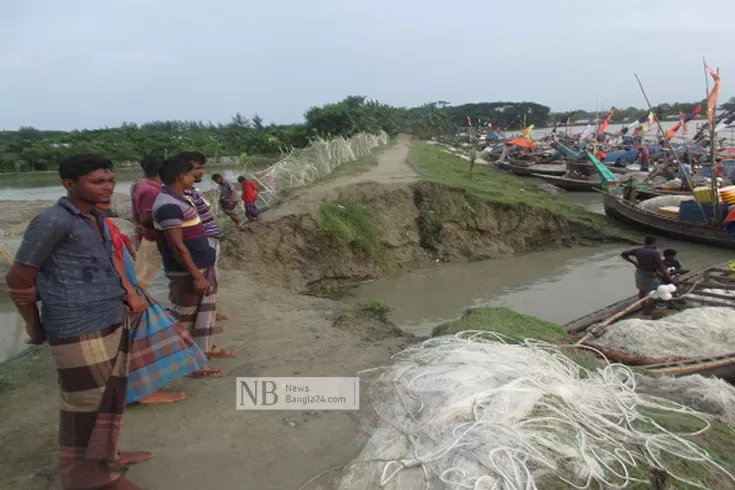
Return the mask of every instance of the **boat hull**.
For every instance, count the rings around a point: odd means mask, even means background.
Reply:
[[[529,177],[535,174],[557,176],[563,176],[567,171],[566,166],[559,166],[559,168],[552,168],[555,166],[545,166],[535,165],[523,166],[511,164],[510,163],[509,168],[515,175]]]
[[[605,214],[617,220],[665,236],[691,242],[704,244],[727,249],[735,249],[735,239],[731,238],[723,229],[717,229],[705,224],[689,223],[651,213],[641,209],[610,194],[603,193],[603,202]]]
[[[601,189],[602,185],[600,181],[590,181],[575,179],[571,179],[563,177],[549,175],[535,174],[532,175],[543,180],[547,183],[555,186],[570,192],[589,192]]]

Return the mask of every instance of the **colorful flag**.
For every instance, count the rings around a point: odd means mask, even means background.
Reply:
[[[467,116],[467,120],[468,126],[472,126],[472,121],[470,117],[471,116]]]
[[[717,103],[718,99],[721,80],[719,73],[715,72],[705,64],[706,69],[712,77],[714,81],[714,85],[707,99],[708,103],[708,117],[711,125],[715,128],[715,110]]]
[[[534,124],[532,124],[526,128],[522,133],[523,137],[530,140],[530,133],[534,128]]]
[[[598,132],[598,134],[603,134],[607,128],[615,111],[615,108],[612,108],[609,113],[608,115],[603,122]]]
[[[529,149],[533,149],[535,146],[533,142],[528,139],[524,138],[518,138],[506,143],[509,145],[513,145]]]

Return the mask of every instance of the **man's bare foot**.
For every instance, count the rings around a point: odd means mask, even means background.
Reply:
[[[210,350],[207,354],[207,359],[216,358],[232,358],[236,357],[236,353],[232,351],[223,348],[212,346]]]
[[[104,490],[144,490],[125,478],[122,477],[114,483],[108,486],[104,487]]]
[[[216,320],[219,321],[226,321],[231,320],[231,317],[225,313],[217,312],[216,315]]]
[[[158,391],[160,392],[155,392],[142,399],[137,402],[140,404],[167,404],[177,402],[185,399],[185,393],[181,392],[168,392]]]
[[[153,458],[153,453],[146,451],[133,451],[129,452],[119,452],[120,464],[123,466],[128,466],[148,461]]]
[[[215,378],[220,377],[224,375],[223,371],[219,369],[216,369],[206,366],[201,369],[190,374],[189,377],[208,378]]]

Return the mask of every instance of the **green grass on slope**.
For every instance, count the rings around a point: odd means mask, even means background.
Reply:
[[[434,330],[431,336],[450,335],[467,330],[479,330],[492,331],[520,340],[527,338],[533,338],[544,341],[563,344],[570,342],[570,337],[564,329],[555,324],[532,316],[524,315],[503,307],[495,308],[477,308],[466,310],[460,319],[439,325]]]
[[[380,229],[374,217],[369,209],[350,200],[336,200],[324,204],[320,207],[320,211],[322,228],[329,238],[337,245],[349,247],[355,254],[365,257],[374,257],[378,255],[381,249],[380,238]]]
[[[476,166],[471,180],[468,175],[469,162],[448,153],[437,146],[422,142],[415,142],[411,148],[410,161],[415,170],[424,180],[463,189],[471,195],[487,201],[510,205],[526,205],[547,210],[564,217],[571,221],[594,229],[606,235],[630,237],[632,233],[619,226],[616,222],[604,216],[588,211],[581,206],[568,202],[561,198],[536,186],[529,179],[518,177],[490,166]]]

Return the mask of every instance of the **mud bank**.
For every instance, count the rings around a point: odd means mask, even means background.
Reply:
[[[245,229],[233,230],[223,241],[223,266],[248,272],[262,281],[300,291],[331,284],[349,284],[400,273],[414,266],[438,261],[449,262],[482,260],[562,247],[597,244],[620,239],[614,235],[569,219],[552,211],[526,205],[486,201],[463,190],[436,183],[384,184],[369,182],[339,188],[332,196],[334,200],[274,220],[250,223]]]

